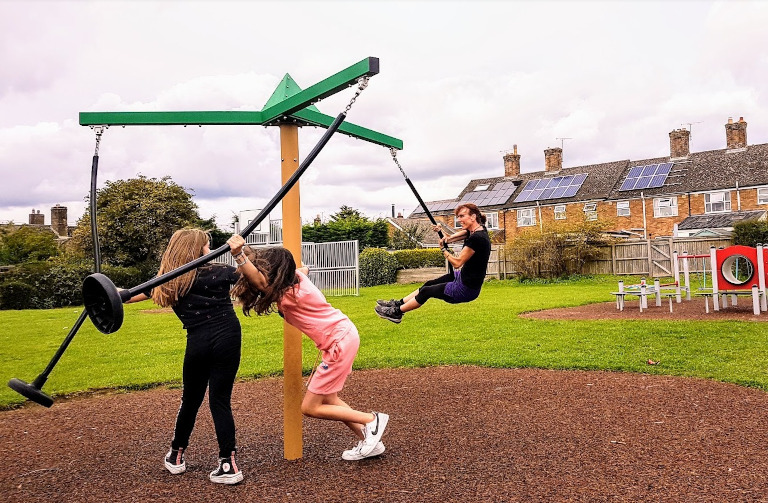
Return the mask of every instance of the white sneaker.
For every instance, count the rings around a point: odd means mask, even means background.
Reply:
[[[371,452],[375,449],[377,445],[380,441],[387,425],[389,417],[386,413],[373,412],[375,419],[365,425],[365,438],[360,449],[360,454],[365,457],[369,456]]]
[[[350,461],[355,461],[365,459],[365,458],[378,456],[385,452],[385,447],[383,443],[379,441],[376,445],[374,449],[366,456],[362,455],[360,452],[364,442],[363,440],[358,442],[357,446],[352,449],[346,450],[342,453],[342,459]]]

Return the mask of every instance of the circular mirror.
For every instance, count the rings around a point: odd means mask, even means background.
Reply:
[[[730,283],[734,285],[743,285],[750,281],[754,275],[754,267],[751,261],[743,255],[736,254],[729,257],[724,260],[721,267],[721,272],[724,278]]]

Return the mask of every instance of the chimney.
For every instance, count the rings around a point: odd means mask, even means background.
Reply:
[[[29,224],[32,225],[44,225],[44,215],[39,212],[41,211],[33,209],[32,208],[32,212],[29,215]]]
[[[67,207],[57,204],[51,208],[51,229],[60,237],[68,237],[67,211]]]
[[[322,222],[321,217],[318,213],[313,221],[314,225],[320,225]]]
[[[670,159],[676,159],[687,158],[690,152],[690,131],[685,129],[672,130],[669,134],[670,142]]]
[[[553,148],[545,149],[544,153],[545,155],[545,172],[559,172],[562,168],[562,148]]]
[[[737,123],[734,123],[732,118],[729,117],[728,122],[725,126],[726,130],[726,146],[727,150],[746,148],[747,144],[747,139],[746,132],[747,124],[741,116]]]
[[[517,145],[513,145],[513,153],[509,153],[505,154],[503,158],[504,164],[504,177],[510,177],[515,178],[520,176],[520,156],[517,152]]]

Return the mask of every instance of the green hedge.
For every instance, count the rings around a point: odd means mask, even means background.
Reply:
[[[76,305],[82,305],[82,281],[92,273],[92,264],[85,261],[67,261],[60,258],[44,261],[22,263],[4,275],[0,281],[0,309],[46,309]],[[102,269],[102,273],[108,276],[117,286],[129,288],[142,283],[154,275],[150,267],[118,267],[106,265]]]
[[[397,277],[398,261],[391,253],[381,248],[366,248],[360,255],[359,259],[360,281],[360,286],[364,287],[395,283]]]
[[[440,248],[425,248],[421,249],[399,250],[392,252],[397,261],[400,269],[409,269],[425,267],[441,267],[445,266],[445,258]]]

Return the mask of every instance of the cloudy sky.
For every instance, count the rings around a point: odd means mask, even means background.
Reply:
[[[691,151],[724,149],[727,118],[745,117],[750,145],[768,141],[768,2],[652,1],[345,1],[78,1],[0,0],[0,221],[26,222],[33,207],[49,217],[52,204],[67,205],[71,225],[84,213],[96,134],[77,122],[81,111],[260,110],[286,72],[305,88],[371,55],[380,58],[380,70],[347,116],[349,121],[404,140],[398,159],[426,201],[455,197],[470,179],[503,175],[502,154],[517,144],[523,172],[543,170],[544,149],[563,145],[565,167],[669,155],[669,131],[692,127]],[[111,128],[105,132],[100,147],[99,187],[109,180],[167,176],[194,193],[202,217],[215,216],[223,229],[239,211],[262,207],[280,187],[279,129],[257,126],[155,127]],[[345,204],[371,217],[388,216],[392,206],[408,214],[417,204],[386,148],[336,134],[305,174],[301,183],[302,219],[327,218]],[[353,96],[353,87],[317,104],[320,111],[335,117]],[[300,129],[300,152],[307,154],[323,132],[319,128]]]

